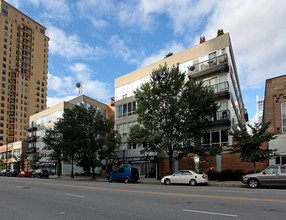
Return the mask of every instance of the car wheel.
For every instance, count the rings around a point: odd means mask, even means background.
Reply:
[[[108,179],[108,182],[112,182],[112,178],[110,176]]]
[[[127,183],[129,182],[129,179],[128,178],[124,178],[124,182]]]
[[[259,185],[259,181],[256,179],[249,179],[248,182],[248,186],[251,188],[257,188]]]
[[[165,185],[170,185],[171,183],[172,182],[168,179],[167,178],[164,182]]]
[[[191,181],[190,179],[189,185],[192,186],[196,186],[197,184],[196,180],[192,179]]]

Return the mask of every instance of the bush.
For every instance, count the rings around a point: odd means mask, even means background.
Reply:
[[[219,172],[212,170],[211,169],[208,173],[208,176],[209,180],[227,181],[232,181],[230,180],[236,181],[240,181],[243,175],[245,175],[245,173],[241,170],[232,170],[228,169],[226,170],[221,171],[223,172]]]

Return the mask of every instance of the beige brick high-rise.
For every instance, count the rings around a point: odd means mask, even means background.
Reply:
[[[0,124],[0,146],[6,144],[24,140],[29,134],[26,130],[29,124],[29,116],[46,108],[47,78],[48,56],[48,43],[49,39],[45,34],[46,28],[4,1],[0,0],[0,61],[0,66],[1,82],[0,87],[1,91],[0,108],[1,113]]]

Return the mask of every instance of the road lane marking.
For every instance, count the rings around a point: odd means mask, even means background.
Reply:
[[[178,196],[188,197],[207,198],[224,199],[241,200],[252,201],[271,202],[282,203],[286,203],[286,200],[263,199],[253,198],[236,197],[218,196],[199,195],[189,194],[170,193],[158,192],[139,191],[133,190],[113,189],[107,188],[92,187],[75,185],[61,184],[59,184],[47,182],[27,181],[15,180],[15,182],[30,183],[46,185],[60,186],[76,188],[88,189],[101,190],[107,191],[126,192],[135,193],[146,194],[159,195]]]
[[[204,211],[192,210],[184,209],[181,211],[188,212],[192,212],[204,214],[215,215],[225,216],[238,218],[236,217],[238,217],[238,215],[228,214],[222,213],[210,212]]]
[[[85,198],[86,197],[78,195],[70,194],[66,194],[64,195],[75,197],[81,198]]]

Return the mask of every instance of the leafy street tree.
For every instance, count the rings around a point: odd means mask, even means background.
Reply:
[[[101,164],[100,159],[100,154],[105,152],[105,149],[109,149],[111,131],[114,126],[114,122],[110,119],[106,119],[102,114],[92,107],[87,109],[82,106],[76,106],[72,109],[65,109],[63,116],[63,118],[58,121],[53,128],[47,131],[44,140],[47,149],[51,149],[54,150],[54,155],[60,165],[63,159],[68,159],[72,164],[71,178],[74,178],[73,164],[77,161],[77,165],[81,166],[86,174],[89,174],[92,170],[92,178],[95,178],[95,168]]]
[[[65,109],[63,116],[55,125],[56,129],[59,133],[59,134],[62,138],[60,142],[64,150],[63,150],[67,157],[71,162],[71,178],[74,178],[74,163],[76,155],[79,153],[80,149],[84,147],[85,130],[84,119],[87,110],[82,106],[79,106],[77,104],[74,108],[70,109]]]
[[[15,161],[14,163],[14,167],[16,167],[15,171],[16,170],[21,171],[19,170],[24,170],[25,166],[25,162],[26,156],[25,158],[24,154],[21,154],[20,157],[18,157],[14,156]]]
[[[111,171],[115,156],[115,151],[121,142],[121,135],[115,131],[113,131],[108,133],[107,138],[105,144],[105,146],[100,150],[99,155],[100,160],[105,160],[106,162],[106,171]]]
[[[256,162],[264,162],[272,156],[275,150],[265,149],[262,148],[262,144],[276,138],[275,134],[266,131],[270,127],[270,122],[265,123],[261,123],[257,123],[253,126],[240,123],[238,124],[239,128],[233,132],[231,134],[235,143],[233,146],[232,153],[239,153],[242,162],[252,162],[254,166],[254,170],[256,173]],[[251,129],[251,133],[248,133],[247,126]]]
[[[214,92],[208,87],[204,87],[201,82],[195,82],[192,80],[185,81],[185,74],[180,71],[178,64],[170,68],[165,65],[153,70],[148,83],[143,84],[140,88],[135,91],[135,98],[137,103],[136,112],[138,115],[138,124],[132,127],[130,133],[129,138],[130,144],[142,144],[145,152],[156,152],[160,155],[165,152],[169,157],[169,172],[172,173],[172,165],[175,151],[179,158],[191,153],[202,155],[221,152],[221,147],[214,147],[211,152],[202,147],[200,140],[201,134],[211,122],[212,117],[218,109],[215,99]]]
[[[45,144],[45,149],[49,150],[53,150],[51,157],[52,160],[56,160],[57,162],[57,174],[58,178],[60,178],[61,172],[61,163],[64,158],[65,153],[64,155],[63,141],[61,133],[58,130],[57,126],[54,126],[54,128],[48,129],[47,128],[46,133],[43,139],[43,141]]]
[[[3,157],[1,157],[0,160],[0,170],[3,170],[6,166],[6,165],[3,161]]]
[[[39,162],[41,158],[40,154],[38,153],[40,152],[37,152],[32,155],[32,159],[30,161],[30,167],[34,170],[38,169],[39,167]]]

